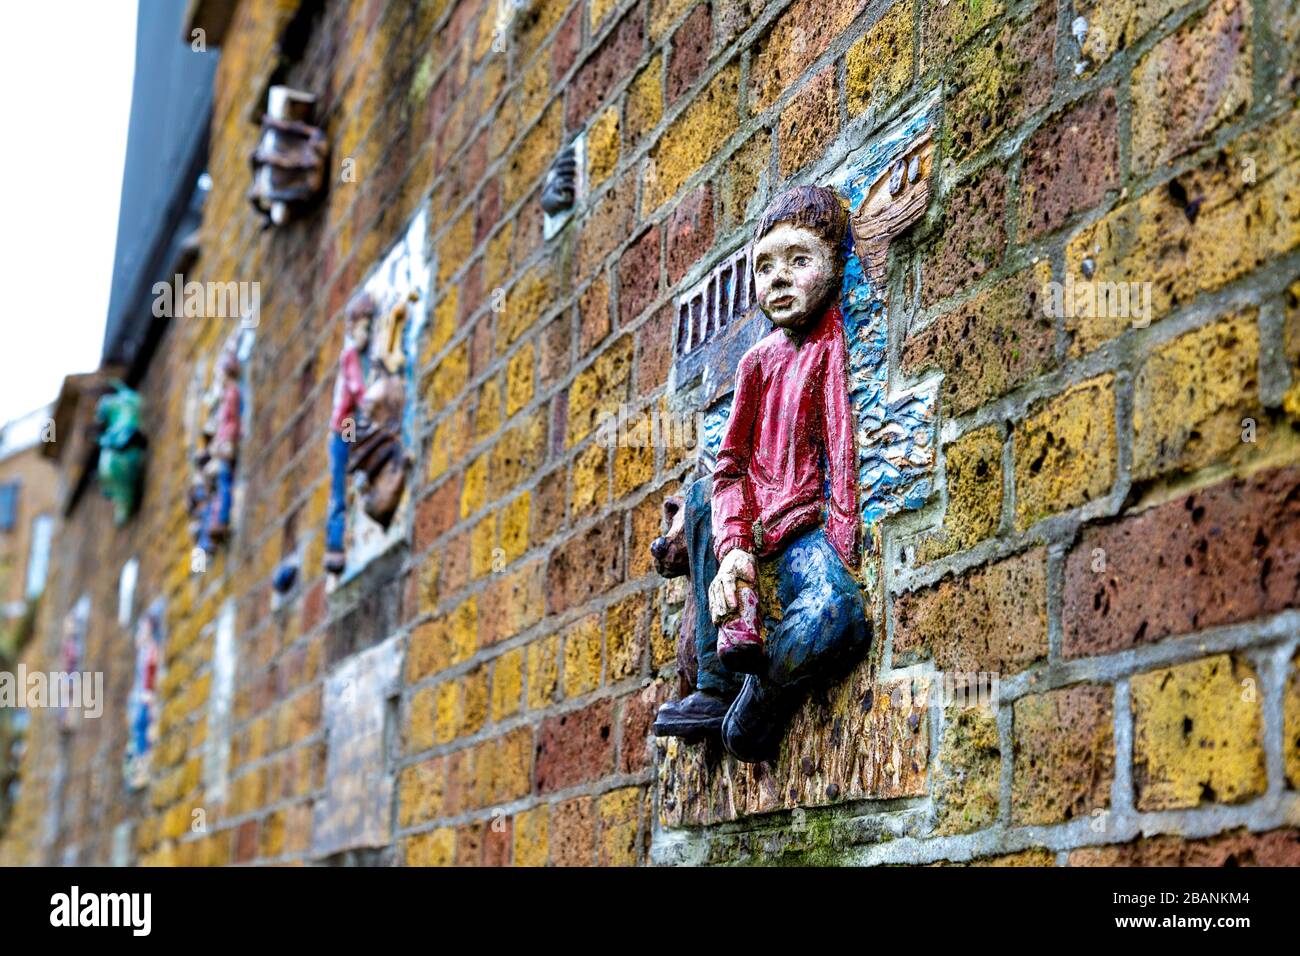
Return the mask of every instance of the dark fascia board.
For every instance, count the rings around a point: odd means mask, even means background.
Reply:
[[[192,42],[194,29],[204,30],[205,42],[210,46],[220,47],[231,24],[238,4],[238,0],[190,0],[186,15],[184,19],[185,29],[182,39],[187,43]]]

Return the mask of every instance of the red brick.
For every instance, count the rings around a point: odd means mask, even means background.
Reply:
[[[941,234],[935,241],[923,264],[923,304],[927,307],[937,301],[962,290],[1001,262],[1007,239],[1005,228],[1006,174],[1001,165],[993,164],[959,184],[949,196]]]
[[[417,504],[416,508],[413,550],[421,552],[456,523],[459,517],[459,505],[461,493],[460,476],[453,476]]]
[[[683,22],[672,38],[672,51],[668,62],[667,89],[667,98],[669,105],[673,104],[700,76],[708,62],[712,40],[712,24],[708,4],[701,4],[695,8]]]
[[[593,780],[612,772],[614,768],[614,720],[612,700],[606,699],[595,702],[581,710],[547,718],[540,728],[535,760],[537,787],[540,794],[557,791]]]
[[[620,258],[618,267],[620,298],[619,305],[619,320],[622,325],[628,324],[650,306],[658,295],[660,272],[660,229],[656,226],[649,229],[631,244]]]
[[[669,688],[668,683],[655,683],[621,699],[621,747],[617,769],[622,773],[636,773],[649,765],[649,750],[648,743],[653,722],[659,706],[666,699]]]
[[[839,129],[839,100],[835,66],[831,65],[824,69],[798,93],[782,111],[779,130],[779,154],[780,170],[783,176],[791,175],[822,156]]]
[[[666,263],[669,285],[675,285],[691,267],[700,260],[713,244],[714,232],[713,201],[712,184],[704,183],[684,196],[668,220],[666,242]]]
[[[1258,833],[1238,830],[1208,838],[1190,839],[1174,835],[1163,835],[1139,839],[1127,844],[1082,848],[1071,851],[1068,862],[1070,866],[1180,867],[1300,866],[1300,829],[1287,828]]]
[[[587,531],[566,541],[553,552],[547,570],[547,605],[549,613],[560,613],[614,587],[624,579],[623,533],[621,519],[611,519],[607,525],[598,524]]]
[[[595,865],[596,853],[596,822],[592,798],[580,797],[553,805],[550,813],[549,828],[550,860],[553,865],[566,867],[575,866],[591,867]]]
[[[1059,229],[1069,217],[1098,204],[1108,191],[1119,188],[1117,104],[1114,90],[1106,89],[1095,94],[1039,129],[1025,146],[1021,188],[1020,220],[1022,231],[1033,237]]]
[[[670,301],[660,308],[636,333],[636,395],[645,396],[665,385],[673,359],[674,310]]]
[[[540,386],[545,388],[557,383],[566,375],[571,365],[570,355],[572,334],[569,315],[561,314],[544,329],[540,337],[541,344],[539,366]]]
[[[606,37],[592,56],[584,63],[569,85],[568,94],[567,125],[570,130],[579,128],[597,107],[632,70],[640,59],[645,45],[645,29],[642,8],[638,6],[626,13],[620,22]]]
[[[1062,616],[1064,653],[1068,658],[1114,652],[1175,635],[1245,621],[1300,605],[1300,468],[1288,467],[1228,481],[1107,524],[1087,528],[1073,547],[1066,562]],[[1104,571],[1093,571],[1098,549],[1104,553]]]
[[[575,62],[582,43],[582,25],[584,17],[584,4],[578,2],[557,31],[553,44],[552,54],[553,68],[553,81],[558,84]]]

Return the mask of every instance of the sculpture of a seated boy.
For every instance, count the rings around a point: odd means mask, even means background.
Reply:
[[[718,732],[727,751],[744,762],[775,758],[792,714],[813,684],[844,671],[865,649],[871,636],[854,570],[857,564],[856,452],[848,387],[847,353],[838,296],[841,280],[839,250],[847,225],[847,214],[833,190],[805,185],[782,193],[766,210],[756,230],[752,252],[756,299],[775,328],[744,355],[738,366],[733,404],[712,475],[695,482],[684,494],[684,528],[697,611],[695,629],[698,664],[696,692],[662,706],[655,722],[655,734],[692,739]]]

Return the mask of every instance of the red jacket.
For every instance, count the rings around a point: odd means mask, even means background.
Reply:
[[[712,520],[716,556],[720,559],[735,547],[760,556],[772,555],[797,532],[821,522],[825,503],[825,534],[850,569],[856,565],[856,458],[851,410],[848,395],[847,357],[841,310],[837,304],[831,306],[799,343],[777,328],[744,354],[738,367],[735,397],[713,473]],[[755,542],[754,521],[761,521],[762,541]],[[829,500],[825,499],[824,484],[829,484]]]
[[[331,421],[331,430],[335,433],[340,433],[346,421],[354,419],[354,413],[359,406],[365,390],[365,382],[359,352],[349,337],[345,342],[340,358],[338,374],[336,378]]]

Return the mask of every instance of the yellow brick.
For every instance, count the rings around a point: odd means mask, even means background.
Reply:
[[[531,341],[514,354],[509,361],[506,376],[506,417],[512,416],[525,407],[532,399],[534,387],[534,348]]]
[[[600,686],[602,666],[602,640],[600,614],[592,614],[580,619],[565,632],[564,659],[564,690],[567,699],[590,692]]]
[[[502,421],[501,406],[502,383],[500,377],[495,377],[488,380],[481,385],[478,392],[478,401],[475,414],[474,438],[476,442],[487,437],[499,429]]]
[[[499,556],[497,552],[497,517],[495,512],[482,517],[474,527],[471,534],[471,576],[476,579],[490,573]]]
[[[546,706],[553,701],[558,684],[558,635],[551,634],[538,639],[529,644],[527,652],[528,686],[528,708],[538,709]]]
[[[563,104],[561,99],[555,99],[538,122],[522,139],[506,158],[503,186],[503,205],[508,208],[525,195],[532,186],[549,167],[560,146],[563,129]]]
[[[651,0],[649,14],[650,35],[652,40],[656,40],[664,34],[684,12],[694,4],[697,0]],[[612,2],[612,0],[596,0],[596,2]]]
[[[925,561],[966,549],[994,534],[1000,522],[1003,487],[1001,431],[997,426],[988,426],[969,433],[944,447],[948,500],[941,533],[923,541],[920,547],[921,560]]]
[[[482,729],[487,720],[489,704],[488,669],[486,665],[479,665],[461,680],[459,720],[456,736],[468,736]]]
[[[570,448],[579,442],[599,425],[604,416],[617,414],[618,407],[625,400],[631,372],[632,356],[632,341],[630,336],[625,335],[599,355],[594,362],[576,376],[569,393],[567,433],[567,443]]]
[[[636,786],[623,788],[601,795],[598,802],[598,812],[600,824],[599,866],[632,866],[637,863],[638,849],[638,833],[642,816],[644,800],[642,788]]]
[[[502,286],[511,271],[511,250],[514,234],[514,222],[508,222],[489,239],[484,257],[482,271],[482,282],[489,295]]]
[[[533,268],[518,281],[504,297],[504,307],[498,315],[497,343],[498,353],[502,353],[526,331],[534,326],[554,302],[554,292],[552,278],[548,264],[544,263]]]
[[[614,459],[614,499],[620,499],[643,485],[653,477],[655,449],[653,445],[648,442],[640,446],[626,444],[616,448]]]
[[[440,815],[445,792],[446,780],[444,765],[440,760],[434,759],[407,767],[402,771],[398,785],[399,807],[399,826],[406,827],[428,821]]]
[[[538,115],[545,104],[550,91],[551,61],[546,57],[539,57],[526,73],[524,79],[520,112],[521,122],[526,125]]]
[[[422,362],[426,363],[448,343],[455,332],[459,303],[459,285],[451,285],[434,309],[429,339]]]
[[[486,501],[488,459],[487,455],[479,455],[466,469],[463,481],[460,508],[460,517],[465,518],[481,509]]]
[[[449,622],[450,643],[452,654],[452,663],[459,663],[469,658],[477,648],[477,629],[478,613],[476,597],[471,596],[450,615]]]
[[[420,752],[433,746],[435,741],[434,704],[434,689],[425,687],[421,689],[411,696],[405,737],[407,746],[407,752]]]
[[[1243,418],[1250,417],[1258,423],[1264,416],[1258,401],[1257,365],[1259,348],[1256,310],[1251,309],[1176,338],[1149,357],[1134,381],[1134,436],[1132,472],[1135,480],[1148,479],[1169,470],[1192,471],[1237,452],[1245,452],[1254,447],[1243,442]]]
[[[1116,465],[1113,376],[1103,375],[1076,385],[1060,395],[1036,404],[1028,418],[1017,427],[1014,437],[1014,464],[1017,529],[1024,529],[1042,518],[1083,504],[1106,494],[1114,481]]]
[[[524,652],[522,648],[515,648],[497,658],[493,667],[492,686],[492,720],[497,721],[507,718],[518,711],[523,691],[523,674]]]
[[[606,632],[608,681],[614,683],[638,674],[645,655],[647,633],[646,622],[646,594],[631,595],[613,604],[608,611]]]
[[[571,512],[575,517],[593,511],[605,503],[608,498],[608,449],[599,443],[594,443],[575,457],[572,469],[572,483]]]
[[[450,404],[453,400],[464,388],[468,379],[468,345],[462,342],[444,357],[434,371],[425,380],[425,399],[430,411],[436,411]]]
[[[513,861],[515,866],[537,867],[546,866],[548,851],[549,808],[544,804],[515,815],[513,831]]]
[[[455,845],[455,831],[451,828],[443,827],[432,831],[407,837],[404,841],[406,865],[416,867],[446,867],[452,865]]]
[[[617,107],[611,106],[602,111],[593,122],[588,130],[586,147],[588,167],[588,178],[589,188],[594,189],[606,180],[617,165],[620,151],[619,128],[619,116]]]
[[[504,566],[519,558],[527,551],[529,542],[528,538],[531,498],[530,492],[525,491],[503,508],[500,514],[500,554],[494,556],[492,571],[504,571]]]
[[[448,285],[451,276],[461,268],[468,260],[473,247],[474,229],[472,208],[461,215],[444,235],[438,246],[439,268],[438,276],[440,286]]]
[[[606,18],[618,5],[618,0],[590,0],[587,10],[589,35],[595,36],[598,29],[603,23]]]
[[[913,76],[913,62],[914,4],[902,3],[894,6],[860,39],[849,49],[846,59],[846,95],[848,114],[851,118],[873,107],[880,107],[890,102],[909,86]]]
[[[518,485],[533,475],[542,462],[545,451],[546,425],[546,408],[535,411],[519,424],[507,430],[493,448],[491,454],[491,473],[490,490],[494,498],[503,497]]]
[[[447,681],[435,687],[434,720],[434,742],[438,744],[448,743],[456,738],[460,695],[460,685],[454,681]]]
[[[1206,659],[1133,676],[1131,684],[1134,719],[1133,768],[1136,807],[1140,810],[1162,810],[1197,806],[1202,803],[1235,803],[1263,793],[1267,787],[1258,676],[1246,662],[1223,654]]]
[[[647,133],[658,125],[663,116],[663,55],[656,56],[636,77],[629,87],[625,103],[626,135],[630,150]]]
[[[1118,208],[1078,234],[1066,248],[1066,269],[1073,282],[1084,283],[1084,259],[1092,260],[1092,283],[1137,283],[1150,291],[1152,321],[1203,292],[1214,290],[1258,268],[1261,264],[1300,246],[1300,126],[1285,117],[1271,126],[1242,135],[1200,166],[1176,178],[1174,187],[1159,187]],[[1074,337],[1071,350],[1075,355],[1088,352],[1127,329],[1134,320],[1126,315],[1066,315],[1066,328]],[[1187,201],[1197,203],[1194,215],[1188,215]]]
[[[739,64],[732,63],[722,69],[708,85],[664,132],[647,165],[643,185],[642,213],[649,215],[676,193],[689,179],[727,141],[738,126]]]

